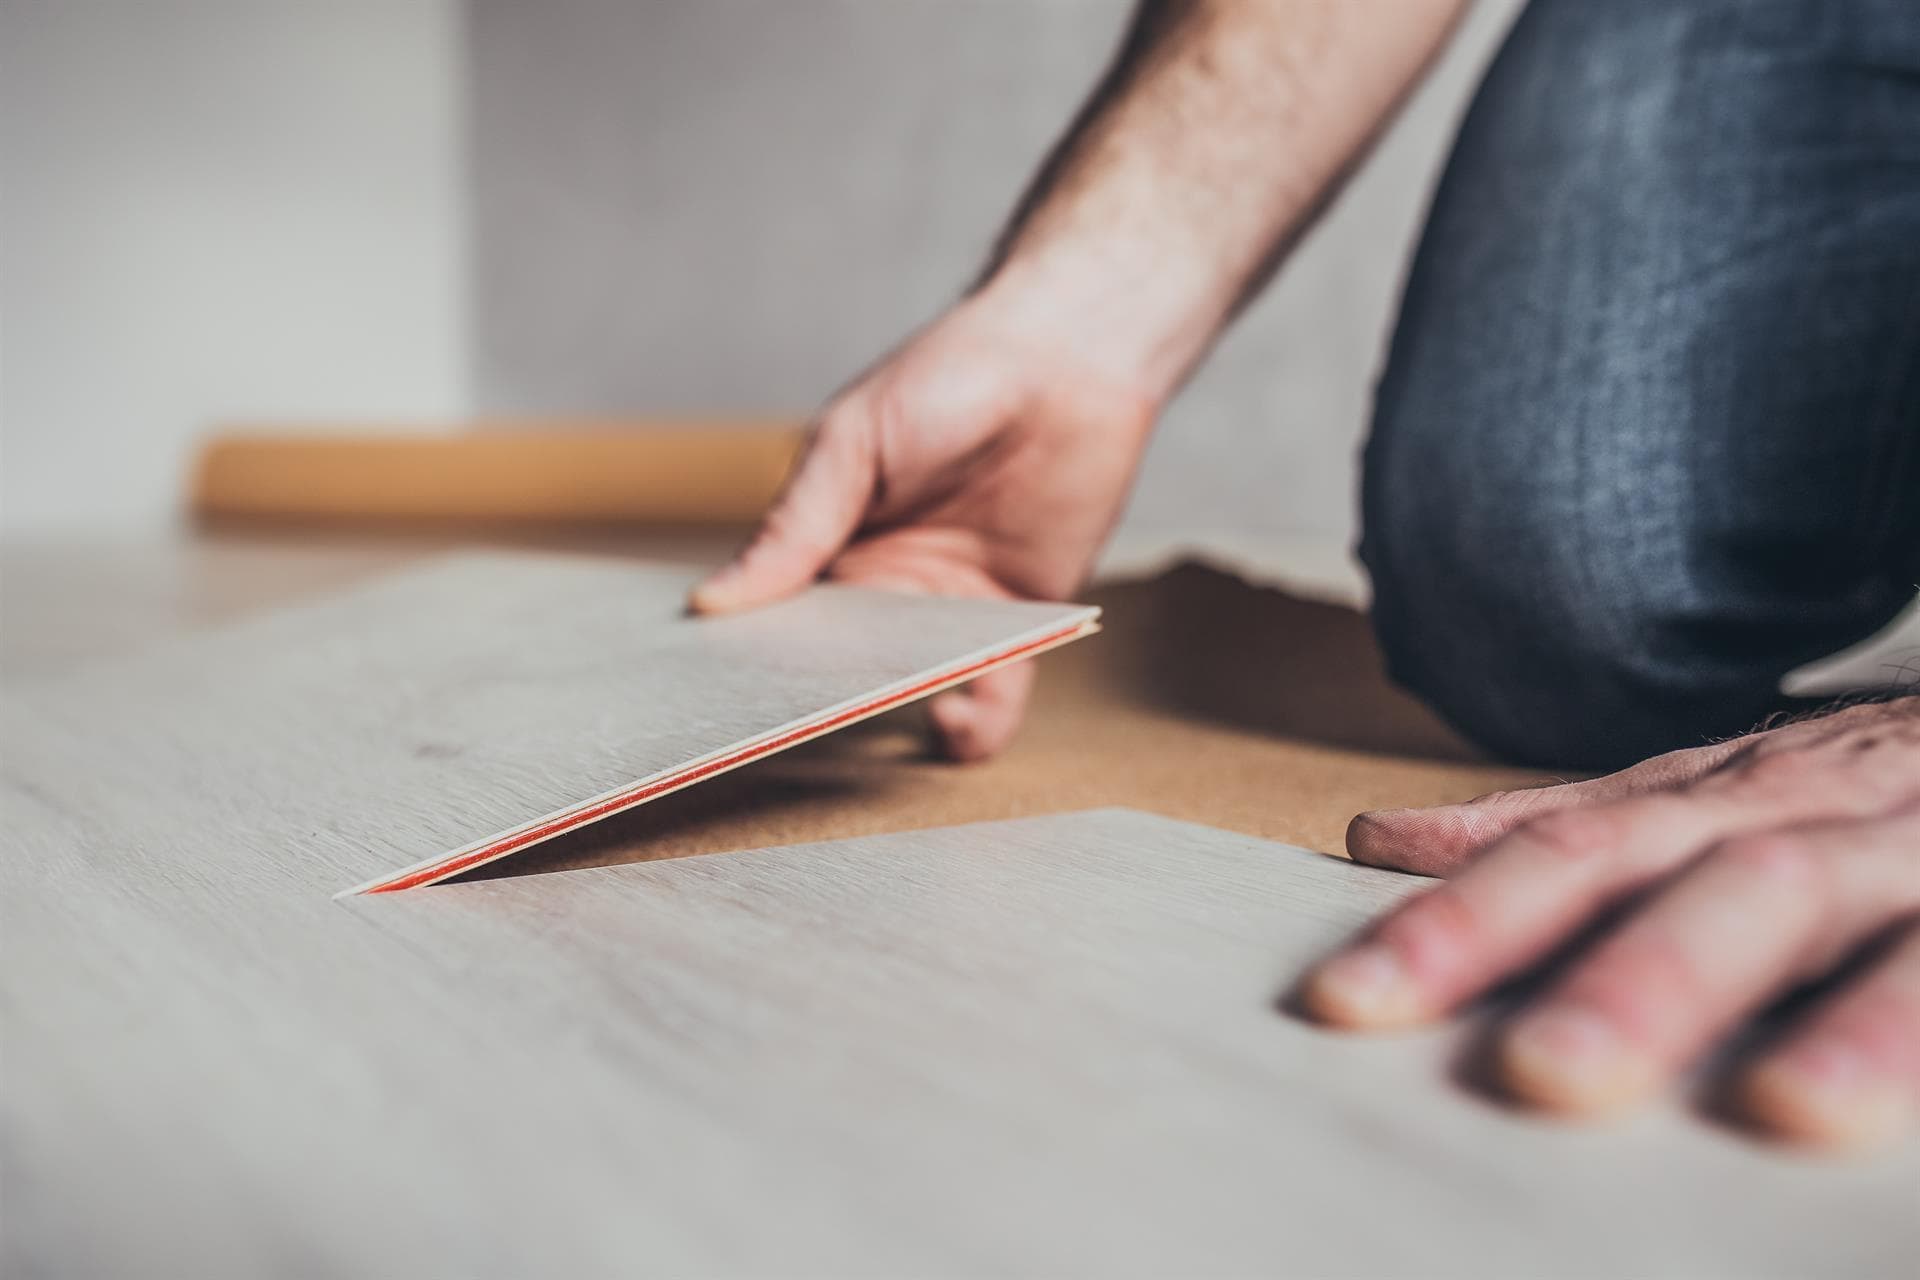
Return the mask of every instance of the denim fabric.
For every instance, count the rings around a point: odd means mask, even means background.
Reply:
[[[1602,768],[1746,729],[1778,706],[1781,674],[1869,635],[1912,599],[1920,572],[1920,0],[1532,0],[1491,69],[1462,127],[1410,276],[1365,458],[1363,557],[1374,579],[1376,625],[1394,676],[1495,754],[1533,763]]]

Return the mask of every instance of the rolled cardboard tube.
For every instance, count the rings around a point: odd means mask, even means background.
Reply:
[[[206,441],[199,454],[192,483],[191,508],[196,517],[336,521],[420,521],[580,523],[738,524],[754,520],[773,499],[800,446],[803,424],[795,419],[478,425],[476,429],[430,433],[416,431],[223,429]]]

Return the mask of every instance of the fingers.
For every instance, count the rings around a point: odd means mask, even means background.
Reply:
[[[965,686],[939,694],[929,703],[929,717],[935,737],[944,753],[958,762],[979,761],[999,752],[1010,742],[1018,727],[1033,684],[1035,670],[1031,662],[1021,662],[978,677]]]
[[[1380,810],[1359,814],[1348,827],[1347,848],[1356,861],[1420,874],[1447,875],[1524,822],[1558,810],[1589,806],[1677,788],[1704,776],[1741,748],[1746,739],[1668,753],[1602,778],[1531,789],[1493,793],[1461,804],[1421,808]]]
[[[1656,879],[1723,835],[1737,832],[1741,821],[1765,825],[1762,815],[1737,813],[1725,801],[1670,792],[1594,807],[1560,808],[1515,828],[1446,884],[1419,896],[1384,918],[1355,946],[1333,956],[1310,975],[1302,993],[1309,1009],[1327,1022],[1359,1028],[1380,1028],[1428,1022],[1545,955],[1605,908]]]
[[[1656,793],[1610,804],[1557,809],[1519,825],[1448,882],[1390,913],[1355,946],[1335,955],[1310,974],[1301,994],[1308,1008],[1330,1024],[1380,1029],[1430,1021],[1549,953],[1602,911],[1717,844],[1777,827],[1847,819],[1881,801],[1868,789],[1770,767],[1745,770],[1738,783]]]
[[[796,592],[814,580],[857,529],[874,491],[877,472],[877,448],[868,421],[847,409],[832,410],[812,436],[782,492],[745,549],[734,560],[694,587],[688,604],[695,613],[717,613],[758,606]]]
[[[1378,810],[1357,814],[1346,831],[1346,847],[1354,861],[1420,874],[1443,875],[1451,873],[1528,818],[1584,803],[1572,784],[1494,793],[1460,804],[1420,808]]]
[[[1920,924],[1909,924],[1861,978],[1830,1000],[1746,1073],[1740,1091],[1744,1113],[1758,1125],[1788,1139],[1824,1146],[1856,1148],[1887,1143],[1909,1130],[1920,1107]]]
[[[1730,841],[1691,865],[1569,972],[1564,981],[1504,1030],[1497,1055],[1505,1082],[1518,1097],[1553,1110],[1587,1113],[1631,1101],[1672,1078],[1730,1030],[1797,980],[1821,973],[1906,912],[1920,910],[1920,855],[1897,819],[1830,823]]]
[[[1552,1109],[1589,1112],[1631,1099],[1682,1071],[1717,1039],[1795,984],[1861,955],[1878,939],[1897,939],[1860,981],[1828,1003],[1744,1076],[1746,1108],[1756,1120],[1786,1135],[1827,1143],[1884,1138],[1920,1110],[1920,735],[1904,714],[1883,711],[1787,727],[1707,750],[1662,777],[1644,765],[1629,774],[1405,817],[1370,815],[1357,821],[1349,838],[1362,859],[1427,869],[1450,858],[1466,863],[1455,879],[1411,901],[1311,972],[1300,993],[1309,1012],[1337,1025],[1383,1027],[1427,1021],[1573,942],[1610,909],[1649,889],[1632,914],[1585,954],[1548,995],[1500,1031],[1497,1063],[1514,1094]]]

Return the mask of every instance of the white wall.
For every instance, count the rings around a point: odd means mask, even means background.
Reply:
[[[0,527],[10,531],[161,524],[177,507],[194,438],[212,422],[237,418],[444,419],[467,409],[462,4],[453,0],[0,0]]]

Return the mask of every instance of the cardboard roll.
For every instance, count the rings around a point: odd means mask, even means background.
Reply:
[[[201,448],[193,480],[190,511],[201,520],[241,519],[346,522],[440,522],[736,524],[753,521],[775,496],[804,435],[799,419],[487,424],[468,431],[424,432],[239,429],[218,433]]]

